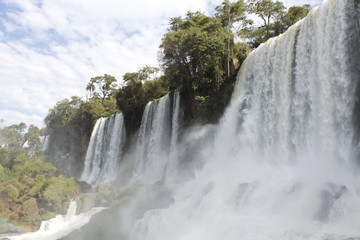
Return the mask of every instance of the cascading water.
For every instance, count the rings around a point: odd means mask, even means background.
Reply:
[[[49,147],[50,135],[46,135],[44,136],[40,136],[41,150],[41,151],[45,152],[48,148]]]
[[[92,184],[97,184],[101,182],[112,182],[117,176],[119,162],[121,158],[124,144],[126,140],[126,134],[123,116],[121,113],[107,118],[101,118],[97,120],[92,133],[85,160],[83,173],[80,179]]]
[[[164,180],[167,174],[176,162],[176,145],[178,138],[180,103],[180,99],[178,91],[175,91],[171,99],[169,94],[158,100],[152,101],[147,104],[144,111],[141,126],[139,132],[135,157],[136,160],[134,170],[133,182],[136,183],[150,184]]]
[[[84,213],[76,215],[76,211],[77,207],[76,201],[71,201],[66,215],[56,215],[56,217],[51,219],[47,221],[42,222],[39,231],[27,233],[16,236],[9,236],[4,239],[17,240],[53,240],[58,239],[81,227],[87,223],[93,215],[103,210],[105,208],[94,208]]]
[[[197,171],[193,180],[181,184],[172,191],[173,203],[165,208],[151,209],[130,229],[130,239],[148,240],[163,239],[183,240],[200,239],[254,239],[358,239],[360,235],[360,181],[357,162],[354,158],[354,139],[353,114],[358,100],[355,91],[359,86],[358,68],[360,63],[359,48],[360,44],[359,25],[359,0],[326,0],[321,7],[312,10],[304,20],[298,23],[281,36],[271,39],[250,54],[241,69],[232,101],[219,126],[212,146],[200,149],[208,156],[202,169]],[[160,102],[147,105],[148,114],[154,114]],[[159,121],[149,115],[146,121],[152,126],[150,120]],[[144,127],[141,131],[151,131]]]

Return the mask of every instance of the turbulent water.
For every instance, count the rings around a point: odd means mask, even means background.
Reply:
[[[129,230],[130,239],[148,240],[170,239],[174,240],[217,239],[237,240],[246,239],[360,239],[360,180],[356,155],[357,141],[353,116],[358,115],[359,71],[360,62],[359,49],[359,1],[349,0],[326,0],[321,6],[311,11],[307,18],[293,26],[284,34],[267,42],[251,53],[241,69],[232,101],[216,132],[213,143],[200,147],[203,166],[196,171],[193,179],[176,186],[170,186],[172,203],[165,207],[148,210]],[[149,156],[161,146],[154,146],[149,151]],[[156,175],[161,169],[155,169]],[[152,111],[149,105],[147,111]]]
[[[97,184],[101,182],[111,182],[117,177],[119,163],[122,156],[123,148],[126,138],[126,134],[123,116],[121,113],[107,118],[101,118],[97,120],[91,135],[90,141],[86,155],[83,172],[80,179],[92,184]]]
[[[19,235],[17,236],[10,236],[3,239],[18,240],[53,240],[58,239],[68,234],[74,230],[79,228],[88,223],[92,215],[94,215],[104,209],[102,208],[94,208],[82,214],[76,215],[76,210],[77,206],[76,201],[71,201],[66,215],[56,215],[56,217],[47,221],[42,221],[39,231]]]

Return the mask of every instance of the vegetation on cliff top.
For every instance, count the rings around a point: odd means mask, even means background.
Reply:
[[[91,132],[96,120],[101,117],[107,117],[120,111],[124,114],[126,130],[128,135],[134,133],[140,127],[143,111],[146,104],[150,101],[163,96],[173,90],[178,89],[181,95],[181,104],[184,110],[183,126],[189,125],[193,123],[215,123],[223,113],[230,100],[237,71],[249,52],[266,40],[283,32],[298,20],[306,16],[310,9],[309,5],[292,7],[287,10],[282,2],[267,0],[251,0],[245,4],[243,0],[232,2],[226,0],[215,8],[213,17],[200,12],[189,12],[183,17],[175,17],[170,19],[168,30],[163,36],[159,50],[159,60],[161,68],[145,66],[139,68],[138,72],[129,72],[123,75],[123,83],[118,85],[115,77],[107,74],[91,78],[86,87],[87,93],[85,100],[75,96],[58,102],[54,108],[50,109],[49,113],[45,120],[47,134],[51,135],[49,147],[47,154],[49,160],[62,169],[69,169],[71,176],[79,176],[83,167],[83,162]],[[248,14],[256,15],[264,24],[255,25]]]

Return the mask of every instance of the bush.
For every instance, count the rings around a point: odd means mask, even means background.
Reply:
[[[0,193],[3,194],[7,194],[8,198],[8,201],[13,201],[17,199],[19,195],[19,190],[11,184],[7,184],[6,186],[1,189],[3,190],[0,190]]]
[[[66,212],[66,208],[63,204],[64,201],[78,194],[79,192],[79,187],[75,178],[68,179],[61,175],[61,176],[57,177],[53,177],[45,182],[39,191],[43,191],[41,195],[41,200],[44,200],[49,208],[54,211]]]

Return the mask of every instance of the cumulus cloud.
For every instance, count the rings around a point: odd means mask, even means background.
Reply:
[[[157,52],[163,35],[166,31],[169,18],[179,16],[184,16],[188,10],[210,13],[222,0],[156,0],[152,1],[138,0],[126,1],[100,0],[54,0],[50,1],[40,0],[5,0],[1,3],[0,19],[0,118],[4,119],[7,125],[23,121],[28,124],[35,123],[42,127],[42,120],[46,115],[49,109],[58,101],[74,95],[83,96],[87,82],[93,77],[105,74],[110,74],[121,80],[123,75],[127,72],[132,72],[144,65],[157,66]],[[289,6],[298,5],[298,1],[285,1]]]

